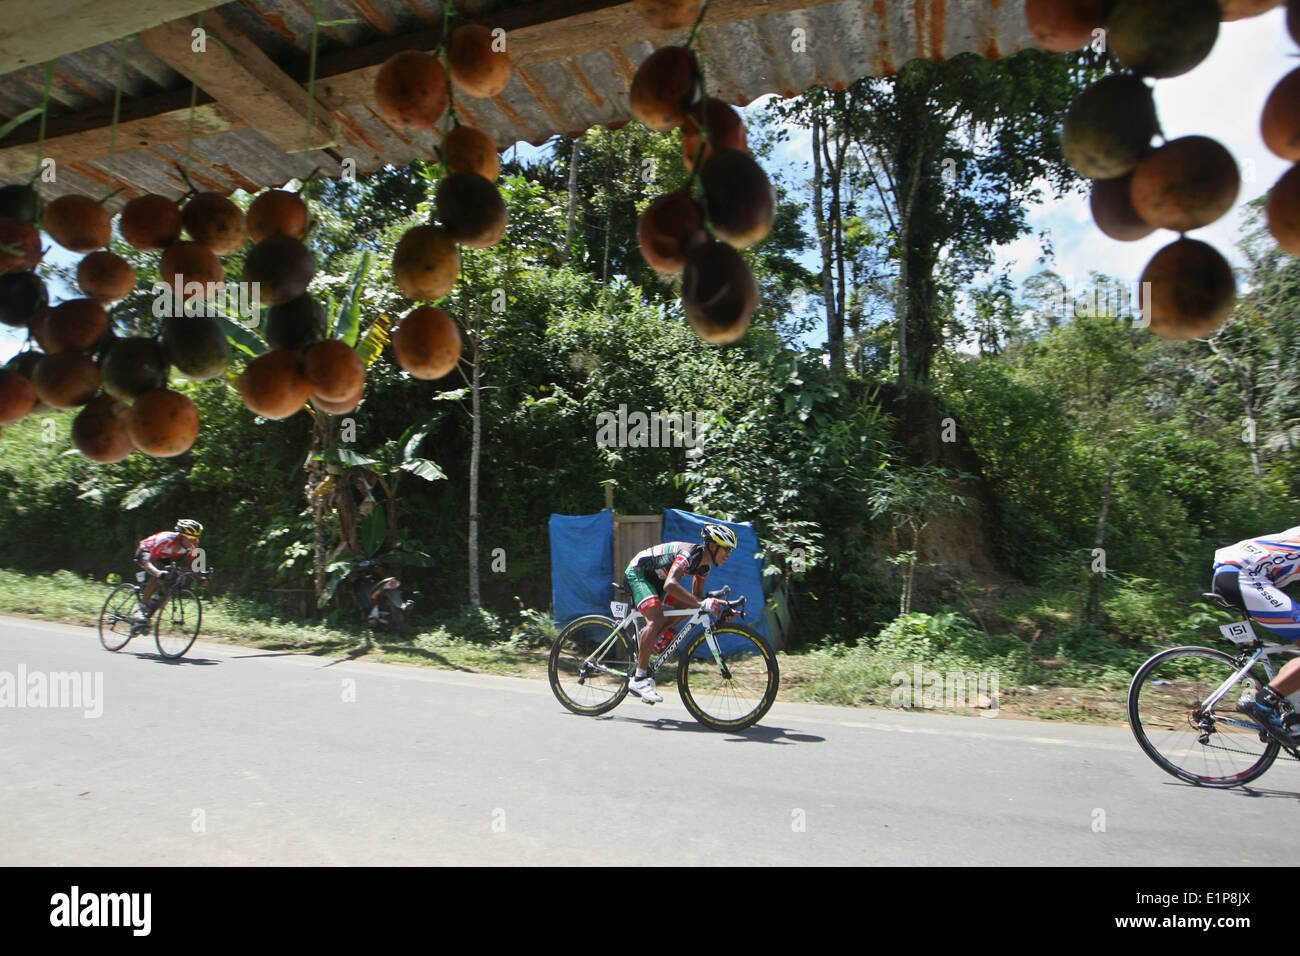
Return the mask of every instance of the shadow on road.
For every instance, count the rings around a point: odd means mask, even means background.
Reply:
[[[146,660],[169,665],[198,665],[202,666],[217,665],[221,663],[219,660],[187,657],[175,658],[166,658],[156,653],[136,653],[132,655],[142,660]]]
[[[1229,793],[1237,797],[1254,798],[1286,798],[1300,801],[1300,792],[1262,788],[1247,784],[1232,788],[1225,788],[1224,792]],[[1205,789],[1189,782],[1179,781],[1163,781],[1164,785],[1189,790],[1201,790]]]
[[[773,744],[816,743],[824,742],[826,738],[815,735],[795,732],[788,729],[758,725],[739,732],[719,732],[706,727],[693,720],[686,721],[673,718],[663,718],[651,720],[619,716],[615,716],[610,719],[638,724],[652,730],[682,732],[693,732],[723,738],[730,742],[752,742]]]

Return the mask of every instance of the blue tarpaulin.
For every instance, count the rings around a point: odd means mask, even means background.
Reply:
[[[710,522],[726,525],[737,534],[738,548],[722,567],[712,570],[706,579],[706,591],[717,591],[725,585],[731,586],[730,601],[743,596],[747,598],[744,624],[764,637],[770,645],[771,639],[764,611],[765,605],[762,587],[762,559],[757,555],[760,549],[756,533],[750,523],[734,523],[675,509],[666,509],[664,514],[663,537],[665,541],[700,541],[702,525]]]
[[[577,516],[551,515],[549,523],[554,618],[561,624],[581,615],[594,613],[609,616],[609,604],[614,595],[613,540],[613,512],[606,510],[593,515]]]

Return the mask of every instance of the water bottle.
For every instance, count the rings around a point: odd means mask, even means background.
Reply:
[[[666,628],[659,639],[655,644],[653,649],[654,653],[660,653],[666,648],[673,638],[675,632],[675,628]]]

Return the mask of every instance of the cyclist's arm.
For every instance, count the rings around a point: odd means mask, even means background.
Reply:
[[[701,603],[699,592],[702,583],[697,579],[694,583],[696,593],[689,592],[681,583],[681,579],[685,571],[685,562],[675,561],[668,573],[664,586],[665,594],[673,596],[680,605],[687,607],[699,607]]]
[[[145,549],[140,549],[140,560],[146,571],[153,577],[160,577],[162,573],[160,569],[154,565],[152,559],[153,557],[149,551]]]

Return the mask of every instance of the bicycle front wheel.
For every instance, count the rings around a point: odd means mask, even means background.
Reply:
[[[740,625],[723,625],[712,629],[722,657],[718,662],[708,648],[706,632],[701,631],[683,651],[678,673],[678,684],[681,698],[692,715],[704,726],[721,731],[737,731],[753,725],[767,713],[775,700],[779,684],[779,669],[775,655],[760,635]]]
[[[615,631],[616,621],[602,615],[589,615],[574,620],[563,629],[553,643],[548,664],[548,679],[553,692],[562,705],[574,713],[591,716],[602,714],[616,707],[627,694],[629,677],[636,660],[635,645],[625,630]]]
[[[1209,698],[1240,668],[1225,652],[1203,647],[1178,647],[1161,652],[1143,664],[1132,681],[1128,697],[1130,727],[1143,751],[1162,769],[1180,779],[1202,786],[1225,788],[1241,785],[1261,776],[1272,764],[1281,748],[1247,716],[1236,711],[1237,700],[1246,692],[1257,693],[1266,681],[1258,666],[1236,680],[1213,702]]]
[[[183,590],[171,595],[166,604],[156,611],[155,639],[158,651],[164,658],[175,659],[184,655],[197,638],[201,622],[201,605],[195,593],[189,590]]]
[[[127,644],[133,635],[132,629],[135,624],[131,616],[134,611],[138,598],[138,589],[133,585],[124,583],[117,586],[105,601],[98,623],[98,632],[101,643],[108,651],[118,651]]]

